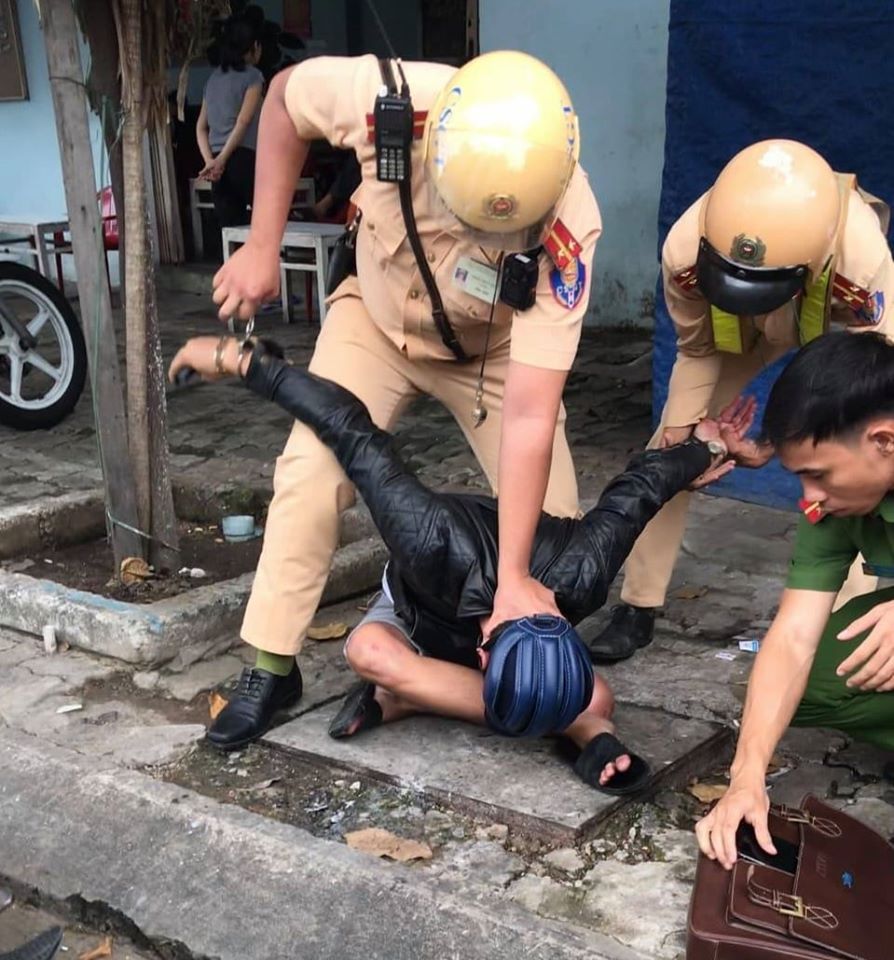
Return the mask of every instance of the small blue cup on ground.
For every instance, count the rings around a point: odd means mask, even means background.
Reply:
[[[230,515],[222,518],[221,524],[221,528],[224,538],[230,542],[238,542],[251,539],[256,536],[254,516],[246,515]]]

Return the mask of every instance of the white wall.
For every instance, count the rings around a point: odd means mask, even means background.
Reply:
[[[669,0],[538,0],[537,4],[505,0],[480,0],[480,35],[482,51],[510,48],[525,50],[548,63],[566,83],[581,121],[582,162],[589,175],[603,215],[604,232],[596,251],[595,288],[590,301],[590,321],[604,323],[650,323],[657,271],[657,218],[663,158]]]

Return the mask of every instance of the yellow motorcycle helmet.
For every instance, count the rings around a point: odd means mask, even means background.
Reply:
[[[438,199],[485,247],[507,251],[527,251],[538,245],[555,217],[555,208],[565,192],[580,154],[578,121],[566,89],[551,69],[534,57],[518,51],[496,51],[474,58],[451,77],[428,113],[424,134],[424,151],[427,179]]]
[[[700,241],[696,269],[700,291],[712,305],[735,315],[765,314],[783,305],[820,276],[833,253],[842,208],[837,177],[829,165],[814,149],[795,141],[778,139],[758,142],[742,150],[727,163],[705,199],[700,214]]]

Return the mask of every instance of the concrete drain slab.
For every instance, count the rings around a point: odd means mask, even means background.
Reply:
[[[507,739],[472,725],[430,717],[412,718],[364,733],[353,739],[335,741],[327,735],[327,726],[340,704],[334,701],[309,712],[269,732],[264,742],[315,762],[356,770],[360,774],[422,791],[447,806],[472,815],[489,816],[533,837],[565,843],[592,833],[611,814],[630,801],[607,796],[587,786],[575,776],[569,762],[558,755],[554,742]],[[722,760],[732,741],[732,732],[712,723],[673,716],[662,711],[629,705],[619,705],[616,716],[620,736],[633,750],[648,758],[656,772],[655,785],[669,786]]]

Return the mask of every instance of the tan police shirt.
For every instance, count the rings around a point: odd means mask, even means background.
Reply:
[[[376,96],[382,85],[378,61],[372,54],[356,58],[316,57],[293,68],[285,92],[286,107],[301,138],[328,140],[334,147],[354,149],[361,167],[362,181],[352,199],[363,212],[357,247],[357,278],[349,277],[333,295],[333,300],[359,293],[373,321],[410,359],[433,358],[454,359],[432,321],[430,301],[407,238],[401,211],[397,184],[377,181],[372,119]],[[564,301],[554,265],[543,252],[534,307],[519,313],[499,302],[496,307],[490,345],[497,346],[510,340],[510,358],[532,366],[561,370],[571,369],[591,288],[594,248],[601,231],[601,215],[585,174],[578,164],[556,214],[582,247],[579,259],[583,267],[582,287]],[[494,263],[497,255],[466,239],[464,228],[442,208],[425,182],[422,139],[414,139],[412,150],[413,204],[421,241],[448,317],[464,350],[471,358],[483,352],[490,304],[467,293],[453,280],[461,260],[468,258],[481,263]],[[422,133],[422,113],[430,107],[455,68],[432,63],[403,62],[417,119],[416,133]]]
[[[706,415],[711,398],[721,373],[722,354],[715,349],[709,305],[693,281],[700,237],[699,216],[707,192],[695,202],[671,228],[662,250],[662,273],[665,298],[677,335],[678,353],[671,379],[665,416],[666,426],[685,426],[696,422]],[[835,263],[831,320],[851,331],[876,330],[891,338],[894,327],[894,262],[876,212],[857,190],[852,190],[848,202],[847,218]],[[779,351],[799,346],[796,300],[770,313],[753,318],[759,334],[752,350],[779,356]]]

